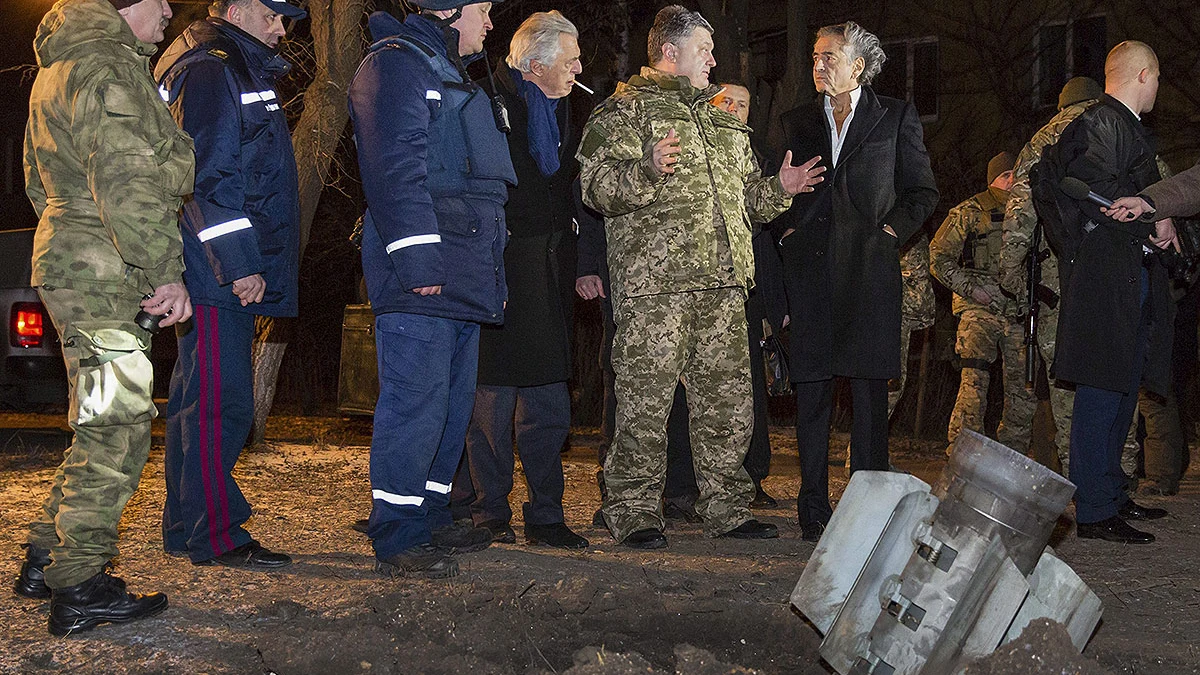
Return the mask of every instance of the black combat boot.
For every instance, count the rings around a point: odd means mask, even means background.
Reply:
[[[51,597],[51,590],[45,585],[43,569],[51,562],[50,551],[30,544],[25,544],[21,546],[26,549],[26,556],[14,585],[14,593],[24,597],[34,599],[45,599]]]
[[[107,568],[78,585],[53,590],[48,621],[49,632],[53,635],[60,636],[87,631],[103,623],[125,623],[148,617],[163,611],[168,605],[167,595],[161,593],[137,594],[126,592],[124,581],[108,574]]]

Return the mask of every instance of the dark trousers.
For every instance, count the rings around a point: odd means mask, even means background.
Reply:
[[[797,404],[796,430],[801,470],[801,485],[797,501],[800,525],[827,524],[832,514],[828,484],[828,460],[830,425],[833,399],[833,379],[811,382],[793,383]],[[850,449],[850,471],[865,470],[887,470],[889,465],[888,450],[887,380],[850,378],[853,412]]]
[[[479,324],[443,318],[396,312],[376,316],[376,339],[380,392],[375,411],[370,460],[370,478],[373,502],[368,531],[378,558],[385,559],[410,547],[431,541],[431,531],[452,523],[448,498],[464,447],[464,441],[474,403],[478,360]]]
[[[768,476],[771,456],[768,422],[768,400],[761,342],[763,336],[762,323],[766,310],[761,294],[753,290],[746,304],[754,417],[751,441],[743,466],[757,486]],[[667,469],[663,495],[665,500],[693,504],[699,493],[694,472],[689,432],[686,389],[678,384],[667,425]]]
[[[476,391],[475,404],[466,440],[466,455],[454,483],[451,499],[455,512],[467,507],[475,524],[496,520],[508,523],[513,515],[508,500],[514,481],[514,435],[528,489],[529,499],[523,506],[525,524],[551,524],[564,522],[562,503],[564,484],[561,450],[570,431],[570,397],[566,381],[539,386],[522,387],[479,385]]]
[[[253,417],[253,390],[251,354],[255,322],[253,314],[197,304],[192,320],[177,327],[178,357],[171,378],[166,425],[164,468],[167,489],[162,524],[164,548],[172,552],[186,552],[192,561],[205,561],[251,541],[251,536],[242,526],[251,515],[251,508],[230,474],[250,433]]]
[[[1124,392],[1101,389],[1081,384],[1076,387],[1071,430],[1069,477],[1076,485],[1076,519],[1078,523],[1094,523],[1113,517],[1129,498],[1125,491],[1128,480],[1121,468],[1120,461],[1138,399],[1138,392],[1147,355],[1151,312],[1147,299],[1149,291],[1149,272],[1143,268],[1141,283],[1141,319],[1135,351],[1131,356],[1135,365],[1129,385]]]

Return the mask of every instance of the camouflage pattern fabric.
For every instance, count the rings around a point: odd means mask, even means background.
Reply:
[[[605,227],[613,301],[656,293],[675,293],[720,286],[730,276],[739,287],[751,288],[754,272],[750,222],[767,222],[785,211],[792,203],[777,177],[763,177],[750,149],[749,128],[734,116],[708,103],[719,88],[694,89],[686,78],[666,75],[652,68],[643,68],[641,74],[618,86],[617,91],[594,111],[585,129],[578,155],[584,201],[606,216]],[[674,174],[658,176],[652,166],[652,149],[674,129],[682,150]],[[719,248],[724,241],[732,256],[732,264],[722,259]]]
[[[98,284],[124,284],[143,294],[171,282],[182,282],[182,242],[176,215],[183,196],[193,191],[194,163],[191,139],[175,124],[150,75],[148,63],[156,47],[138,41],[125,21],[107,0],[66,0],[56,5],[40,23],[34,45],[40,67],[32,89],[24,152],[26,188],[39,219],[34,246],[32,283],[66,288]]]
[[[1004,408],[1001,422],[996,435],[999,442],[1022,454],[1027,453],[1032,431],[1032,422],[1037,403],[1033,392],[1025,388],[1025,360],[1024,329],[1022,323],[999,317],[983,309],[967,309],[960,316],[956,345],[956,350],[963,362],[960,386],[948,429],[948,442],[952,445],[963,428],[982,433],[989,387],[989,372],[986,367],[999,356],[1003,359]]]
[[[900,377],[895,380],[889,381],[888,402],[888,418],[890,418],[903,394],[906,383],[911,335],[914,331],[926,329],[929,325],[923,325],[923,320],[918,317],[911,317],[907,314],[902,314],[901,321],[901,366]],[[846,459],[848,467],[849,455],[847,451]]]
[[[1002,233],[1001,225],[1008,194],[995,189],[989,189],[966,200],[951,210],[932,240],[929,247],[930,269],[933,276],[954,293],[953,310],[957,316],[968,309],[985,309],[995,315],[1016,318],[1022,313],[1019,305],[1001,294],[997,274]],[[990,305],[982,305],[972,297],[972,292],[983,289],[991,298]],[[964,254],[973,260],[973,266],[969,267],[963,264]],[[968,245],[972,250],[965,250]]]
[[[42,287],[37,290],[61,337],[70,393],[68,422],[76,435],[53,479],[50,494],[29,529],[28,543],[51,550],[52,563],[45,570],[46,583],[52,588],[72,587],[92,576],[117,554],[118,524],[125,504],[136,489],[151,446],[151,421],[157,412],[151,396],[153,373],[147,354],[150,336],[131,321],[139,309],[140,295],[123,286],[98,286],[86,290]]]
[[[1006,207],[998,269],[999,282],[1002,288],[1018,298],[1024,307],[1027,303],[1027,260],[1034,232],[1038,220],[1032,199],[1030,180],[1030,170],[1040,159],[1045,148],[1056,143],[1065,128],[1081,114],[1097,102],[1093,99],[1066,107],[1057,114],[1032,137],[1019,154],[1013,172],[1014,181]],[[1052,254],[1042,262],[1042,284],[1055,293],[1059,293],[1059,278],[1057,260]],[[1043,237],[1041,251],[1048,252],[1050,248]]]
[[[936,313],[936,301],[930,274],[929,237],[922,233],[917,236],[900,256],[900,266],[902,281],[902,296],[901,303],[902,321],[908,321],[914,330],[928,328],[934,324]]]
[[[51,550],[52,563],[44,571],[50,588],[73,586],[98,573],[117,553],[117,525],[126,502],[136,489],[150,446],[152,370],[146,354],[150,336],[133,323],[142,295],[164,284],[182,282],[182,244],[176,216],[183,195],[192,191],[194,164],[191,140],[175,124],[150,75],[148,62],[156,47],[138,41],[129,26],[107,0],[61,0],[43,18],[33,43],[40,67],[33,86],[25,143],[26,190],[39,217],[34,249],[32,279],[62,339],[71,395],[68,420],[76,435],[56,475],[39,517],[30,526],[28,542]]]
[[[929,270],[929,238],[921,233],[900,256],[900,266],[902,281],[901,316],[901,369],[899,378],[889,382],[888,405],[888,417],[890,418],[903,394],[907,373],[911,335],[914,331],[926,329],[934,324],[936,313],[936,302]],[[850,457],[847,452],[847,464]]]
[[[990,375],[988,368],[999,357],[1003,360],[1005,401],[1001,424],[997,431],[997,441],[1023,454],[1028,451],[1037,401],[1033,393],[1025,388],[1025,363],[1024,324],[1020,321],[1018,304],[1001,295],[996,275],[1001,239],[1001,229],[1007,193],[990,188],[970,198],[951,210],[930,244],[930,267],[932,275],[954,292],[954,312],[960,316],[955,349],[962,361],[960,386],[946,436],[951,446],[963,428],[983,433]],[[991,295],[991,302],[985,306],[970,296],[979,288]],[[964,246],[971,246],[972,267],[963,264]]]
[[[617,405],[615,436],[603,466],[607,492],[602,515],[617,541],[642,528],[664,529],[661,501],[666,465],[666,425],[678,380],[686,386],[694,467],[700,495],[695,507],[709,536],[720,535],[753,518],[748,506],[756,488],[742,465],[750,441],[753,418],[749,355],[745,338],[744,296],[739,288],[717,289],[626,298],[614,306],[617,330],[612,351]]]

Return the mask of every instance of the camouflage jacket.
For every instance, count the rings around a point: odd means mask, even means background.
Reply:
[[[1023,307],[1028,301],[1027,260],[1034,232],[1038,220],[1032,199],[1030,180],[1030,170],[1040,159],[1045,148],[1056,143],[1065,128],[1081,114],[1097,102],[1094,98],[1064,108],[1036,133],[1019,153],[1013,174],[1014,183],[1011,190],[1002,227],[1002,241],[998,267],[998,280],[1002,288],[1018,298]],[[1042,284],[1055,293],[1059,293],[1059,278],[1057,262],[1053,255],[1046,255],[1042,268]],[[1049,253],[1049,247],[1043,237],[1040,251]]]
[[[191,139],[177,127],[149,72],[149,59],[156,47],[138,41],[126,22],[107,0],[63,0],[47,13],[38,29],[34,44],[39,70],[32,90],[24,153],[26,190],[40,219],[34,243],[32,284],[71,287],[123,284],[145,293],[164,284],[183,281],[182,243],[176,214],[183,196],[193,191],[194,165]]]
[[[783,213],[792,203],[777,177],[763,178],[751,151],[749,128],[733,116],[707,103],[717,87],[697,90],[684,78],[673,77],[646,67],[594,111],[586,127],[579,154],[584,202],[604,214],[613,299],[735,285],[750,288],[754,272],[750,222],[765,222]],[[652,148],[673,128],[680,139],[681,151],[675,174],[658,176],[652,166]]]
[[[1002,231],[1001,227],[1005,211],[1006,194],[997,190],[988,189],[966,200],[951,210],[930,243],[930,269],[934,277],[954,293],[953,312],[957,315],[968,309],[984,309],[999,315],[1014,317],[1019,314],[1019,307],[1000,293],[997,275],[997,268]],[[971,296],[976,289],[986,291],[993,300],[987,305],[982,305]],[[968,258],[972,264],[964,264]]]
[[[933,326],[936,316],[936,301],[930,275],[929,240],[925,234],[921,233],[913,239],[900,256],[900,268],[902,283],[901,310],[902,320],[908,323],[915,331]]]

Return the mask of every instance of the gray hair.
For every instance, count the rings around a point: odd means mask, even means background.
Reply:
[[[822,37],[831,37],[840,39],[849,50],[852,60],[861,57],[864,61],[864,68],[858,78],[859,84],[870,84],[873,78],[880,73],[887,57],[877,36],[867,31],[855,22],[849,21],[844,23],[820,28],[816,34],[818,39]]]
[[[710,23],[698,12],[690,11],[679,5],[671,5],[664,8],[657,13],[654,23],[649,33],[647,51],[650,65],[654,66],[663,59],[662,46],[668,43],[678,45],[687,39],[696,28],[703,28],[711,34],[715,32]]]
[[[548,12],[537,12],[528,17],[519,27],[511,40],[509,53],[505,61],[509,66],[525,73],[531,72],[531,62],[535,60],[545,65],[551,65],[561,52],[560,35],[566,34],[578,39],[579,33],[575,25],[555,9]]]

